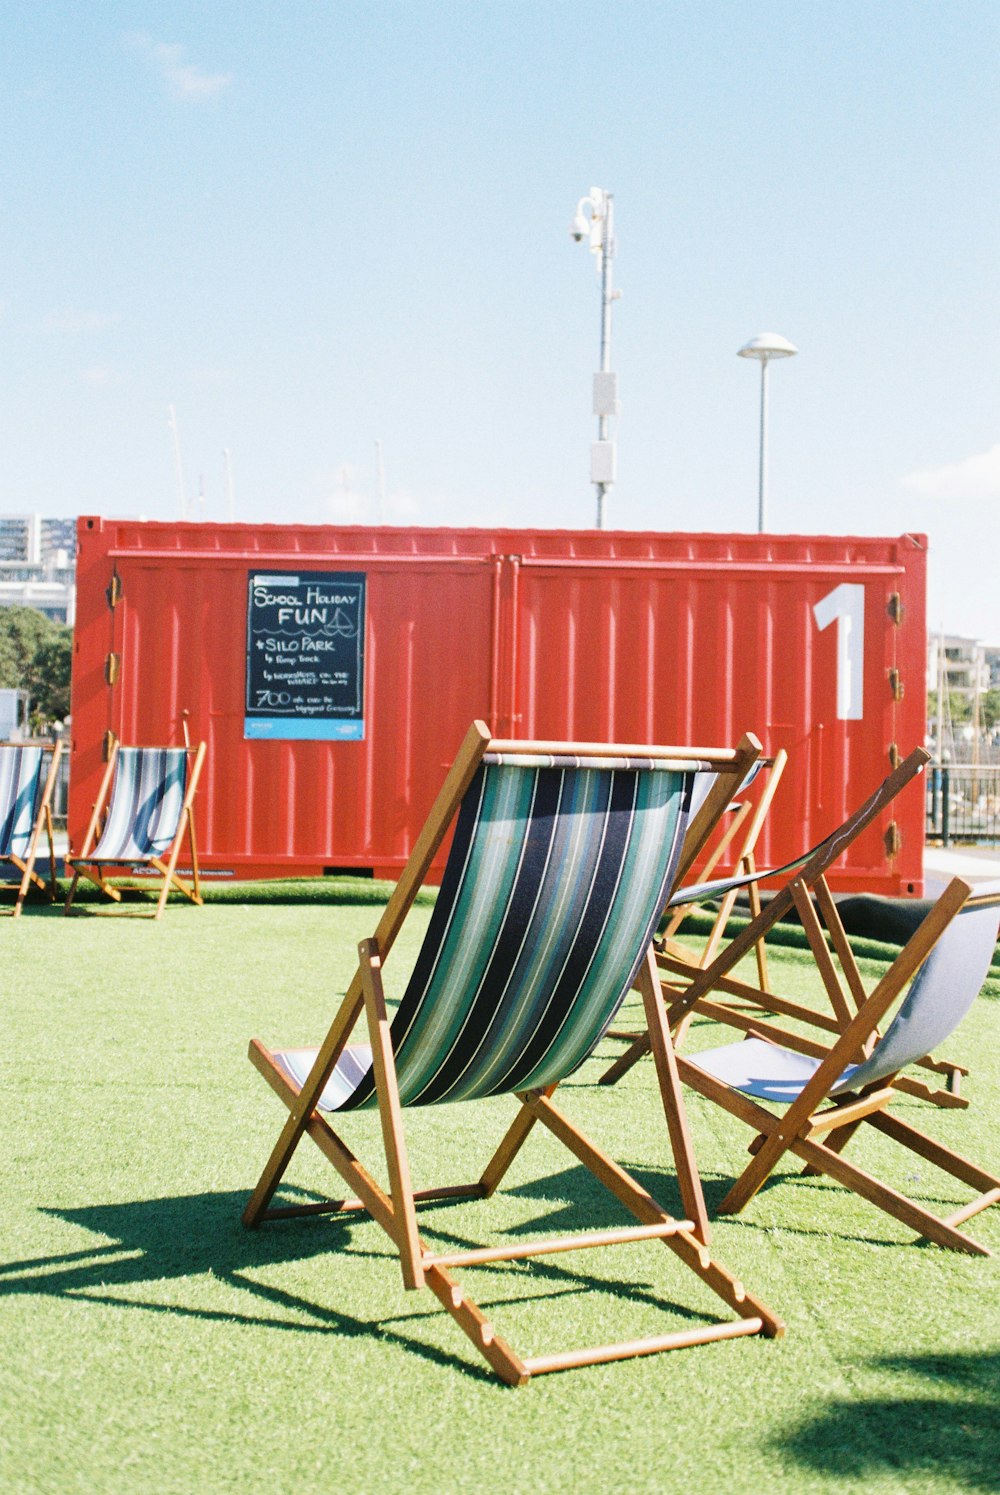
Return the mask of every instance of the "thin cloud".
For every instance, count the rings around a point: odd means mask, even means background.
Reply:
[[[93,389],[103,389],[120,383],[121,379],[118,371],[113,365],[92,365],[80,370],[80,380],[86,386]]]
[[[232,73],[208,73],[196,64],[185,61],[186,49],[178,44],[157,41],[146,33],[132,33],[126,39],[128,44],[154,67],[173,96],[184,101],[200,101],[215,98],[232,83]]]
[[[946,501],[994,502],[1000,499],[1000,443],[985,452],[973,455],[960,462],[910,473],[902,479],[903,488],[925,497]]]
[[[102,332],[115,325],[119,319],[117,314],[110,314],[89,310],[66,309],[46,315],[41,324],[42,331],[49,334],[73,336],[89,335]]]

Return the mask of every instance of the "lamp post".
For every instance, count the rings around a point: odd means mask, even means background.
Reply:
[[[613,223],[613,195],[602,188],[592,187],[588,195],[580,199],[570,227],[571,236],[577,244],[586,241],[590,252],[595,255],[601,282],[600,370],[593,378],[593,413],[598,416],[598,440],[591,444],[591,481],[595,485],[597,498],[596,528],[604,528],[604,500],[616,477],[616,443],[609,436],[608,418],[618,415],[617,376],[611,370],[611,348],[612,302],[620,298],[621,292],[612,289],[612,262],[615,250]]]
[[[765,527],[767,484],[767,370],[770,360],[794,356],[799,350],[781,335],[774,333],[764,333],[753,339],[738,350],[737,356],[759,360],[761,367],[760,429],[758,509],[758,532],[763,534]]]

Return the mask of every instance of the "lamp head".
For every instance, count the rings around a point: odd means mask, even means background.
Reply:
[[[738,350],[737,356],[756,359],[765,363],[771,359],[795,356],[799,350],[785,338],[779,334],[768,332],[760,335],[750,341]]]

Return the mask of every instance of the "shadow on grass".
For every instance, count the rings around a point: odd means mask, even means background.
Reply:
[[[354,1316],[260,1282],[254,1274],[263,1269],[334,1252],[342,1255],[384,1257],[387,1275],[393,1268],[391,1249],[368,1251],[351,1241],[358,1216],[284,1221],[255,1231],[246,1231],[239,1220],[248,1195],[243,1191],[194,1194],[78,1208],[42,1209],[44,1213],[112,1239],[114,1244],[0,1264],[0,1293],[76,1297],[120,1308],[226,1323],[238,1323],[296,1333],[317,1333],[341,1337],[372,1336],[392,1341],[419,1357],[480,1375],[480,1368],[401,1332],[386,1329],[387,1318]],[[287,1315],[240,1312],[239,1300],[216,1309],[135,1297],[130,1289],[208,1274],[283,1311]]]
[[[804,1469],[861,1483],[887,1471],[896,1474],[907,1489],[911,1478],[924,1477],[928,1484],[950,1480],[956,1488],[990,1492],[1000,1491],[1000,1354],[957,1353],[946,1355],[894,1356],[872,1361],[872,1367],[930,1381],[926,1395],[862,1398],[832,1403],[773,1442],[775,1449],[793,1457]]]
[[[442,1315],[436,1305],[421,1313],[426,1297],[416,1300],[416,1311],[361,1317],[259,1280],[264,1269],[330,1255],[331,1283],[336,1287],[336,1257],[371,1257],[384,1274],[387,1303],[399,1285],[397,1254],[380,1232],[373,1250],[355,1240],[357,1226],[368,1227],[366,1215],[322,1215],[274,1222],[247,1232],[239,1220],[248,1195],[243,1192],[216,1192],[71,1208],[45,1209],[41,1212],[106,1238],[91,1248],[0,1263],[0,1293],[79,1298],[122,1309],[336,1337],[376,1336],[438,1365],[446,1365],[495,1384],[495,1378],[486,1368],[405,1332],[405,1327]],[[668,1302],[646,1282],[614,1276],[594,1276],[548,1260],[504,1264],[517,1293],[491,1298],[483,1307],[598,1292],[703,1321],[713,1316]],[[513,1191],[531,1197],[560,1201],[559,1222],[565,1229],[595,1229],[606,1223],[620,1223],[617,1204],[598,1187],[592,1194],[587,1170],[573,1168]],[[235,1289],[240,1296],[215,1308],[138,1296],[136,1290],[209,1275]],[[431,1217],[421,1221],[427,1237],[446,1243],[448,1248],[468,1249],[483,1244],[447,1230],[442,1217],[466,1201],[435,1202]],[[245,1312],[245,1293],[275,1311]],[[316,1196],[286,1189],[296,1203],[312,1203]],[[566,1203],[566,1193],[580,1194],[583,1185],[587,1195],[577,1206]],[[539,1234],[539,1220],[512,1231]],[[593,1206],[606,1198],[609,1205],[598,1213]]]

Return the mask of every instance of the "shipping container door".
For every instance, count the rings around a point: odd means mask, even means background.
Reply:
[[[895,629],[886,611],[897,573],[890,563],[776,565],[771,561],[701,562],[689,558],[679,565],[609,560],[558,563],[525,557],[519,561],[513,691],[520,736],[731,746],[746,729],[757,733],[769,753],[785,747],[790,758],[759,855],[774,864],[793,858],[836,826],[885,776],[897,734],[894,691]],[[899,829],[888,816],[856,842],[833,879],[888,892],[897,890]],[[919,861],[907,874],[919,879]]]

